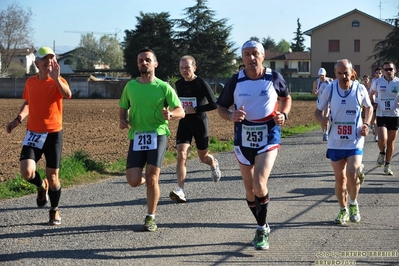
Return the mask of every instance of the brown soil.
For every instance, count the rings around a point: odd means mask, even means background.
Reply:
[[[114,162],[126,157],[128,145],[127,136],[127,130],[120,130],[118,113],[119,109],[118,104],[118,100],[110,99],[106,100],[86,99],[73,99],[64,101],[64,133],[63,156],[69,155],[78,150],[82,150],[88,154],[92,160],[104,162]],[[1,114],[0,121],[3,128],[0,132],[0,182],[14,178],[19,171],[19,156],[24,135],[26,120],[10,134],[6,132],[5,128],[8,122],[15,118],[23,102],[21,99],[0,99],[0,108]],[[292,127],[298,125],[303,125],[316,122],[313,115],[315,107],[315,103],[311,101],[294,101],[292,107],[289,118],[284,127]],[[233,138],[233,124],[220,118],[215,110],[208,113],[210,121],[210,135],[220,140],[228,140]],[[175,150],[175,137],[177,122],[173,120],[170,124],[171,135],[168,141],[168,150]],[[40,169],[45,167],[45,161],[43,158],[39,163]]]

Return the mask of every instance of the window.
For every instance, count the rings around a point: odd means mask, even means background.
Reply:
[[[329,40],[329,52],[339,52],[340,50],[340,41],[338,40]]]
[[[270,64],[270,68],[274,70],[277,70],[275,69],[276,65],[276,62],[275,61],[271,61]]]
[[[360,52],[360,40],[354,40],[354,52]]]
[[[356,20],[352,21],[352,27],[360,27],[360,22]]]
[[[64,61],[64,65],[72,65],[72,60],[71,59],[67,59]]]
[[[309,72],[309,62],[298,62],[298,72]]]

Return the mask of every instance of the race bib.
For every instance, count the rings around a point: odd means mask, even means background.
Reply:
[[[155,132],[135,132],[134,134],[133,149],[134,151],[138,151],[153,150],[157,149],[157,133]]]
[[[382,111],[390,111],[396,108],[395,103],[395,99],[390,98],[388,99],[380,99],[380,108],[382,108]]]
[[[48,133],[38,133],[28,130],[24,139],[23,144],[25,146],[29,146],[34,147],[40,149],[42,149],[48,135]]]
[[[262,147],[266,145],[267,145],[267,141],[268,129],[267,125],[258,125],[260,126],[252,125],[250,126],[246,125],[242,125],[242,145],[243,147],[256,148]]]
[[[353,122],[335,122],[336,125],[335,128],[336,131],[334,135],[333,133],[335,139],[342,140],[355,140],[356,138],[356,130],[355,123]]]
[[[179,97],[181,103],[183,108],[186,106],[190,106],[194,108],[197,107],[197,101],[196,97]]]

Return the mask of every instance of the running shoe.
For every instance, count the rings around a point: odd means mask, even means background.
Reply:
[[[378,136],[376,135],[374,135],[374,142],[378,142]]]
[[[365,178],[364,169],[364,165],[363,163],[359,169],[358,176],[360,183],[361,184],[363,184]]]
[[[47,203],[49,199],[48,194],[48,189],[49,187],[47,179],[45,179],[44,178],[42,187],[38,187],[37,190],[37,200],[36,198],[37,206],[40,208],[44,207]]]
[[[328,134],[329,133],[325,132],[324,131],[322,140],[324,141],[328,141]]]
[[[377,162],[377,166],[380,167],[384,165],[385,161],[385,154],[381,154],[381,152],[378,156]]]
[[[214,159],[215,168],[213,168],[211,167],[212,178],[214,182],[218,182],[221,178],[221,172],[219,168],[219,164],[217,159]]]
[[[393,173],[393,172],[390,167],[390,164],[386,165],[384,167],[384,173],[388,175],[391,175],[392,177]]]
[[[150,216],[146,216],[146,217],[144,222],[143,231],[147,231],[152,232],[156,231],[157,227],[156,222],[155,224],[155,219]]]
[[[360,221],[361,219],[361,218],[358,206],[357,204],[355,205],[351,205],[350,203],[349,207],[350,221],[352,222],[356,222],[356,223]]]
[[[270,230],[270,226],[266,223],[266,229],[265,229],[268,235],[269,233],[270,235],[271,228]],[[256,234],[254,238],[251,243],[255,248],[256,242]]]
[[[262,250],[269,249],[269,234],[266,229],[257,229],[256,232],[254,241],[254,248],[257,250]]]
[[[61,218],[58,210],[54,210],[50,209],[49,214],[49,220],[48,225],[52,225],[50,226],[56,225],[60,225],[61,223]]]
[[[177,187],[172,191],[170,192],[169,196],[172,200],[177,202],[178,203],[185,203],[187,201],[183,190],[179,187]]]
[[[349,214],[347,209],[341,209],[339,213],[334,221],[335,224],[343,224],[341,225],[347,224],[345,223],[349,221]]]

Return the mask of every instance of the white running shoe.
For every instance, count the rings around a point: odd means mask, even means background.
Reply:
[[[377,160],[377,166],[380,167],[384,165],[385,161],[385,154],[383,154],[379,153]]]
[[[213,168],[211,167],[212,178],[214,182],[218,182],[220,180],[221,176],[221,172],[219,168],[219,164],[217,159],[214,159],[215,168]]]
[[[392,177],[393,173],[393,172],[390,167],[390,164],[386,165],[384,167],[384,173],[388,175],[391,175]]]
[[[176,187],[173,191],[171,191],[169,196],[172,200],[177,202],[178,203],[185,203],[187,201],[185,195],[183,191],[180,187]]]

